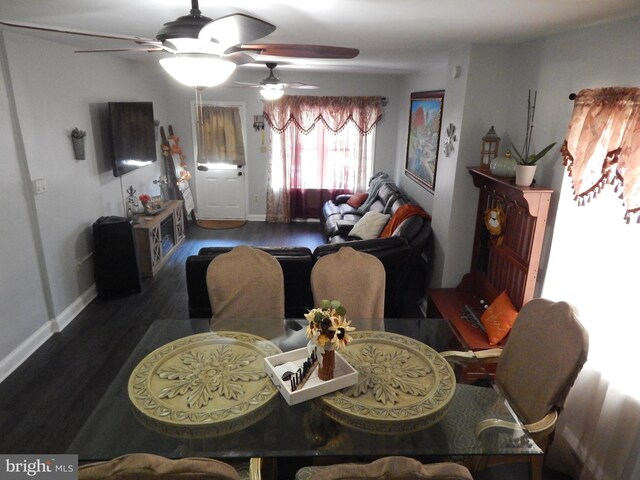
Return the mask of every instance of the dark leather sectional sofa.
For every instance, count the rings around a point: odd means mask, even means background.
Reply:
[[[380,259],[386,271],[385,318],[417,316],[417,305],[424,295],[430,269],[429,260],[432,250],[432,239],[431,222],[429,216],[411,215],[397,225],[388,238],[377,238],[365,240],[350,237],[351,228],[368,211],[393,214],[403,205],[411,204],[411,200],[383,174],[377,174],[370,182],[370,192],[375,192],[375,197],[369,198],[367,210],[355,208],[346,203],[350,195],[341,195],[324,205],[321,222],[328,243],[319,246],[313,251],[305,247],[259,247],[276,257],[283,269],[285,288],[285,314],[287,318],[301,318],[309,309],[314,308],[310,285],[310,275],[313,265],[318,258],[336,252],[343,246],[350,246],[357,250],[369,253]],[[188,257],[186,264],[186,275],[190,318],[208,318],[212,316],[206,284],[206,270],[213,257],[228,251],[234,247],[204,247],[195,255]]]

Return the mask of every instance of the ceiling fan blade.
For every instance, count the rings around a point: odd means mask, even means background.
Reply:
[[[224,56],[223,58],[232,62],[239,66],[242,65],[255,62],[254,58],[247,54],[241,52],[237,52],[229,55]]]
[[[358,49],[343,47],[316,45],[292,44],[241,44],[227,50],[227,53],[241,51],[252,51],[262,55],[285,57],[317,58],[332,59],[348,59],[355,58],[359,53]]]
[[[295,82],[291,83],[287,83],[285,84],[287,88],[306,89],[317,89],[320,87],[316,85],[315,85],[300,83]]]
[[[147,52],[151,53],[152,52],[165,51],[165,48],[161,47],[151,47],[147,48],[112,48],[98,49],[76,50],[73,52],[78,53],[98,53],[121,52]]]
[[[275,31],[276,27],[269,23],[248,15],[242,14],[233,14],[216,19],[203,26],[198,36],[199,40],[217,43],[225,47],[253,41],[266,36]]]
[[[72,29],[52,27],[26,23],[0,20],[0,24],[11,27],[29,29],[42,31],[67,34],[82,36],[107,39],[131,41],[140,44],[158,44],[157,40],[140,37],[116,34],[93,32]]]
[[[262,86],[260,84],[245,82],[233,82],[232,84],[226,85],[224,86],[235,87],[254,88],[258,88]]]

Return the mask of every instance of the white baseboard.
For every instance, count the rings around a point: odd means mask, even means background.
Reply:
[[[93,284],[86,290],[59,315],[53,320],[55,332],[60,332],[97,296],[97,292],[95,284]]]
[[[63,330],[97,295],[95,284],[94,284],[84,292],[68,307],[59,315],[55,318],[51,319],[44,324],[16,348],[7,356],[0,360],[0,383],[4,380],[25,361],[41,346],[53,335]]]

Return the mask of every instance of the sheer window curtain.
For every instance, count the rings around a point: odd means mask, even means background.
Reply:
[[[366,190],[368,179],[371,174],[371,160],[373,145],[373,132],[382,115],[382,97],[338,97],[286,96],[278,101],[265,103],[264,116],[272,131],[272,148],[268,173],[267,200],[267,222],[289,222],[294,218],[318,218],[322,203],[340,193]]]
[[[214,164],[245,165],[245,154],[243,136],[239,108],[198,104],[196,108],[196,118],[198,130],[197,135],[197,147],[196,158],[198,164]]]
[[[562,151],[570,176],[565,177],[560,191],[547,269],[541,293],[543,297],[567,301],[579,307],[579,319],[590,333],[590,348],[588,360],[569,394],[546,459],[549,466],[566,473],[576,480],[634,480],[640,478],[640,384],[638,380],[636,355],[640,324],[637,320],[638,300],[637,276],[640,269],[640,256],[636,254],[640,239],[640,227],[620,221],[623,215],[629,220],[639,213],[640,131],[639,103],[640,89],[634,88],[583,89],[577,96]],[[620,194],[625,204],[621,208]]]

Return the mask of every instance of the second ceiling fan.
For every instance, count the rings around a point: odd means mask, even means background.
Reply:
[[[262,96],[265,100],[275,100],[282,97],[285,92],[285,88],[308,89],[315,89],[319,86],[297,82],[284,82],[274,75],[274,70],[278,64],[274,62],[266,62],[266,66],[269,70],[269,75],[259,83],[235,82],[230,86],[255,88],[259,88]]]
[[[98,38],[134,42],[136,47],[126,48],[122,47],[86,50],[77,50],[77,52],[122,52],[127,51],[164,52],[172,55],[159,61],[164,69],[177,80],[187,85],[199,87],[210,87],[224,82],[238,65],[255,62],[254,54],[258,56],[337,59],[348,59],[356,57],[359,53],[358,49],[333,46],[297,44],[275,44],[251,43],[268,35],[277,29],[274,25],[249,15],[237,13],[214,19],[202,15],[197,0],[191,0],[192,7],[190,13],[165,24],[153,39],[136,36],[103,33],[31,24],[0,19],[0,24],[11,27]]]

